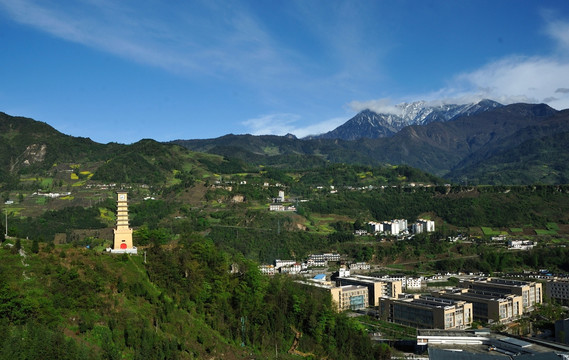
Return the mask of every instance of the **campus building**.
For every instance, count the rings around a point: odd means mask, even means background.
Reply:
[[[537,282],[512,280],[504,279],[487,278],[482,280],[478,279],[468,280],[461,283],[464,288],[485,292],[489,294],[500,295],[509,295],[511,294],[521,296],[522,300],[522,312],[525,313],[533,311],[536,304],[542,303],[543,295],[542,284]]]
[[[546,283],[546,297],[553,299],[558,300],[566,304],[569,302],[569,280],[565,279],[561,280],[562,279],[555,279]]]
[[[502,294],[470,289],[451,289],[434,292],[431,294],[436,297],[472,303],[473,311],[473,315],[475,319],[490,323],[497,321],[503,323],[507,323],[515,320],[521,316],[523,312],[522,297],[518,295],[510,294]]]
[[[365,286],[368,290],[368,300],[369,306],[378,306],[380,298],[385,297],[396,297],[402,293],[402,286],[401,281],[396,281],[386,280],[374,277],[359,275],[355,275],[348,277],[340,277],[336,279],[336,284],[341,286],[344,285],[350,285]]]
[[[337,306],[337,311],[354,310],[361,310],[366,308],[369,306],[368,295],[368,288],[364,286],[352,285],[338,286],[334,286],[319,282],[311,281],[298,281],[298,283],[315,288],[331,294],[333,304]]]
[[[442,329],[447,330],[451,329],[458,330],[464,329],[470,327],[472,322],[472,304],[467,302],[422,295],[402,294],[397,298],[381,298],[379,309],[381,318],[388,321],[412,327],[421,328]]]

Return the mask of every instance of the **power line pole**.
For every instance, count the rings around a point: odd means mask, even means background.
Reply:
[[[8,235],[8,224],[7,211],[7,207],[5,210],[5,236],[7,239]]]

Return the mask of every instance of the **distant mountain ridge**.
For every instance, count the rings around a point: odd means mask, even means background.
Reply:
[[[112,182],[163,183],[174,180],[178,182],[206,173],[233,170],[241,172],[261,166],[298,170],[322,168],[335,163],[355,164],[375,166],[390,165],[407,165],[454,182],[474,184],[569,184],[569,110],[558,111],[544,104],[513,104],[504,106],[491,102],[458,108],[437,109],[444,112],[444,117],[435,111],[416,106],[407,108],[409,116],[427,123],[406,126],[392,135],[376,138],[364,137],[353,140],[319,138],[299,139],[291,135],[281,136],[226,135],[215,139],[181,140],[170,141],[186,148],[172,147],[149,139],[130,145],[96,143],[87,138],[77,138],[63,134],[44,123],[0,113],[0,185],[17,183],[19,178],[25,174],[30,179],[35,174],[47,175],[57,172],[61,178],[70,171],[92,173],[92,180]],[[191,162],[192,174],[179,170],[178,164]],[[189,153],[187,148],[198,153]]]
[[[443,122],[450,121],[462,116],[468,116],[476,114],[501,107],[502,105],[494,101],[485,99],[476,103],[462,104],[445,104],[433,106],[424,101],[420,101],[411,103],[404,103],[394,106],[397,110],[398,114],[388,113],[377,113],[368,109],[362,111],[342,125],[333,130],[323,134],[305,137],[305,139],[331,139],[354,140],[364,138],[368,138],[372,139],[392,136],[407,126],[414,125],[424,125],[438,121]]]
[[[357,140],[345,140],[341,138],[311,138],[299,139],[283,136],[226,135],[216,139],[190,140],[177,140],[172,142],[196,151],[204,151],[228,157],[234,157],[251,164],[269,164],[273,166],[289,167],[293,164],[302,167],[320,166],[324,163],[347,163],[373,165],[390,164],[394,165],[405,164],[455,182],[467,182],[471,184],[563,184],[569,181],[569,163],[560,160],[569,158],[569,135],[561,135],[569,132],[569,110],[558,111],[545,104],[514,104],[502,106],[494,102],[483,102],[463,109],[461,116],[448,112],[448,121],[430,121],[438,115],[434,111],[422,117],[428,124],[406,126],[395,134],[378,138],[362,137]]]

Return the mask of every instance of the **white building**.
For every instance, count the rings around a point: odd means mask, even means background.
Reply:
[[[408,227],[407,220],[405,219],[396,219],[392,220],[392,223],[397,223],[398,225],[399,233],[406,232]]]
[[[292,274],[298,274],[301,272],[302,268],[301,264],[297,263],[287,266],[280,267],[279,270],[281,273]]]
[[[536,244],[532,241],[526,240],[508,240],[508,249],[513,250],[528,250],[532,249],[535,245]]]
[[[417,290],[421,289],[422,285],[423,278],[421,277],[416,278],[401,276],[385,276],[381,278],[388,281],[400,281],[403,290],[409,289],[410,290]]]
[[[422,278],[420,277],[415,278],[411,277],[407,277],[409,278],[406,278],[406,284],[405,288],[407,289],[420,290],[422,286]]]
[[[297,262],[294,260],[284,260],[276,259],[275,262],[275,268],[278,269],[282,267],[287,266],[293,265]]]
[[[412,232],[415,234],[419,234],[425,232],[425,229],[423,223],[422,223],[417,222],[412,224]]]
[[[311,259],[315,261],[323,261],[321,260],[330,261],[340,261],[340,254],[334,253],[326,253],[322,254],[312,254],[308,256],[309,260]]]
[[[306,262],[307,267],[326,267],[328,264],[329,263],[325,260],[320,260],[308,259]]]
[[[276,269],[274,265],[259,265],[259,270],[260,270],[262,274],[269,275],[273,275],[276,273]]]
[[[385,233],[393,235],[398,235],[400,231],[399,224],[400,223],[389,222],[391,221],[386,221],[384,222],[383,223],[383,228]]]
[[[422,219],[418,219],[417,222],[423,225],[423,230],[426,232],[434,232],[435,230],[435,222],[431,220]]]
[[[365,262],[356,262],[358,263],[354,263],[350,264],[350,270],[369,270],[371,265]]]
[[[367,223],[368,229],[369,232],[374,234],[383,232],[384,231],[383,226],[383,224],[381,223],[371,221]]]

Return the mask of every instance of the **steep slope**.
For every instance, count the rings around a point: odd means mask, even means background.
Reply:
[[[470,116],[464,116],[448,122],[434,122],[424,126],[408,126],[394,136],[374,143],[368,142],[374,149],[373,153],[378,160],[390,163],[404,163],[432,173],[439,176],[443,176],[465,158],[482,149],[491,153],[495,147],[499,147],[504,139],[526,127],[533,126],[540,126],[540,122],[555,115],[557,111],[544,104],[515,104]]]
[[[551,184],[563,184],[569,182],[569,170],[567,166],[569,158],[569,110],[563,110],[537,124],[521,129],[493,146],[485,147],[462,160],[447,176],[457,182],[468,181],[477,183],[492,184],[508,183],[519,184],[544,183]]]
[[[120,146],[116,144],[111,144],[106,147],[87,138],[72,137],[61,133],[45,123],[22,117],[14,117],[0,112],[0,166],[4,169],[5,173],[16,174],[23,172],[31,173],[50,169],[56,161],[77,162],[86,159],[96,161],[105,157],[107,153],[116,151]]]

